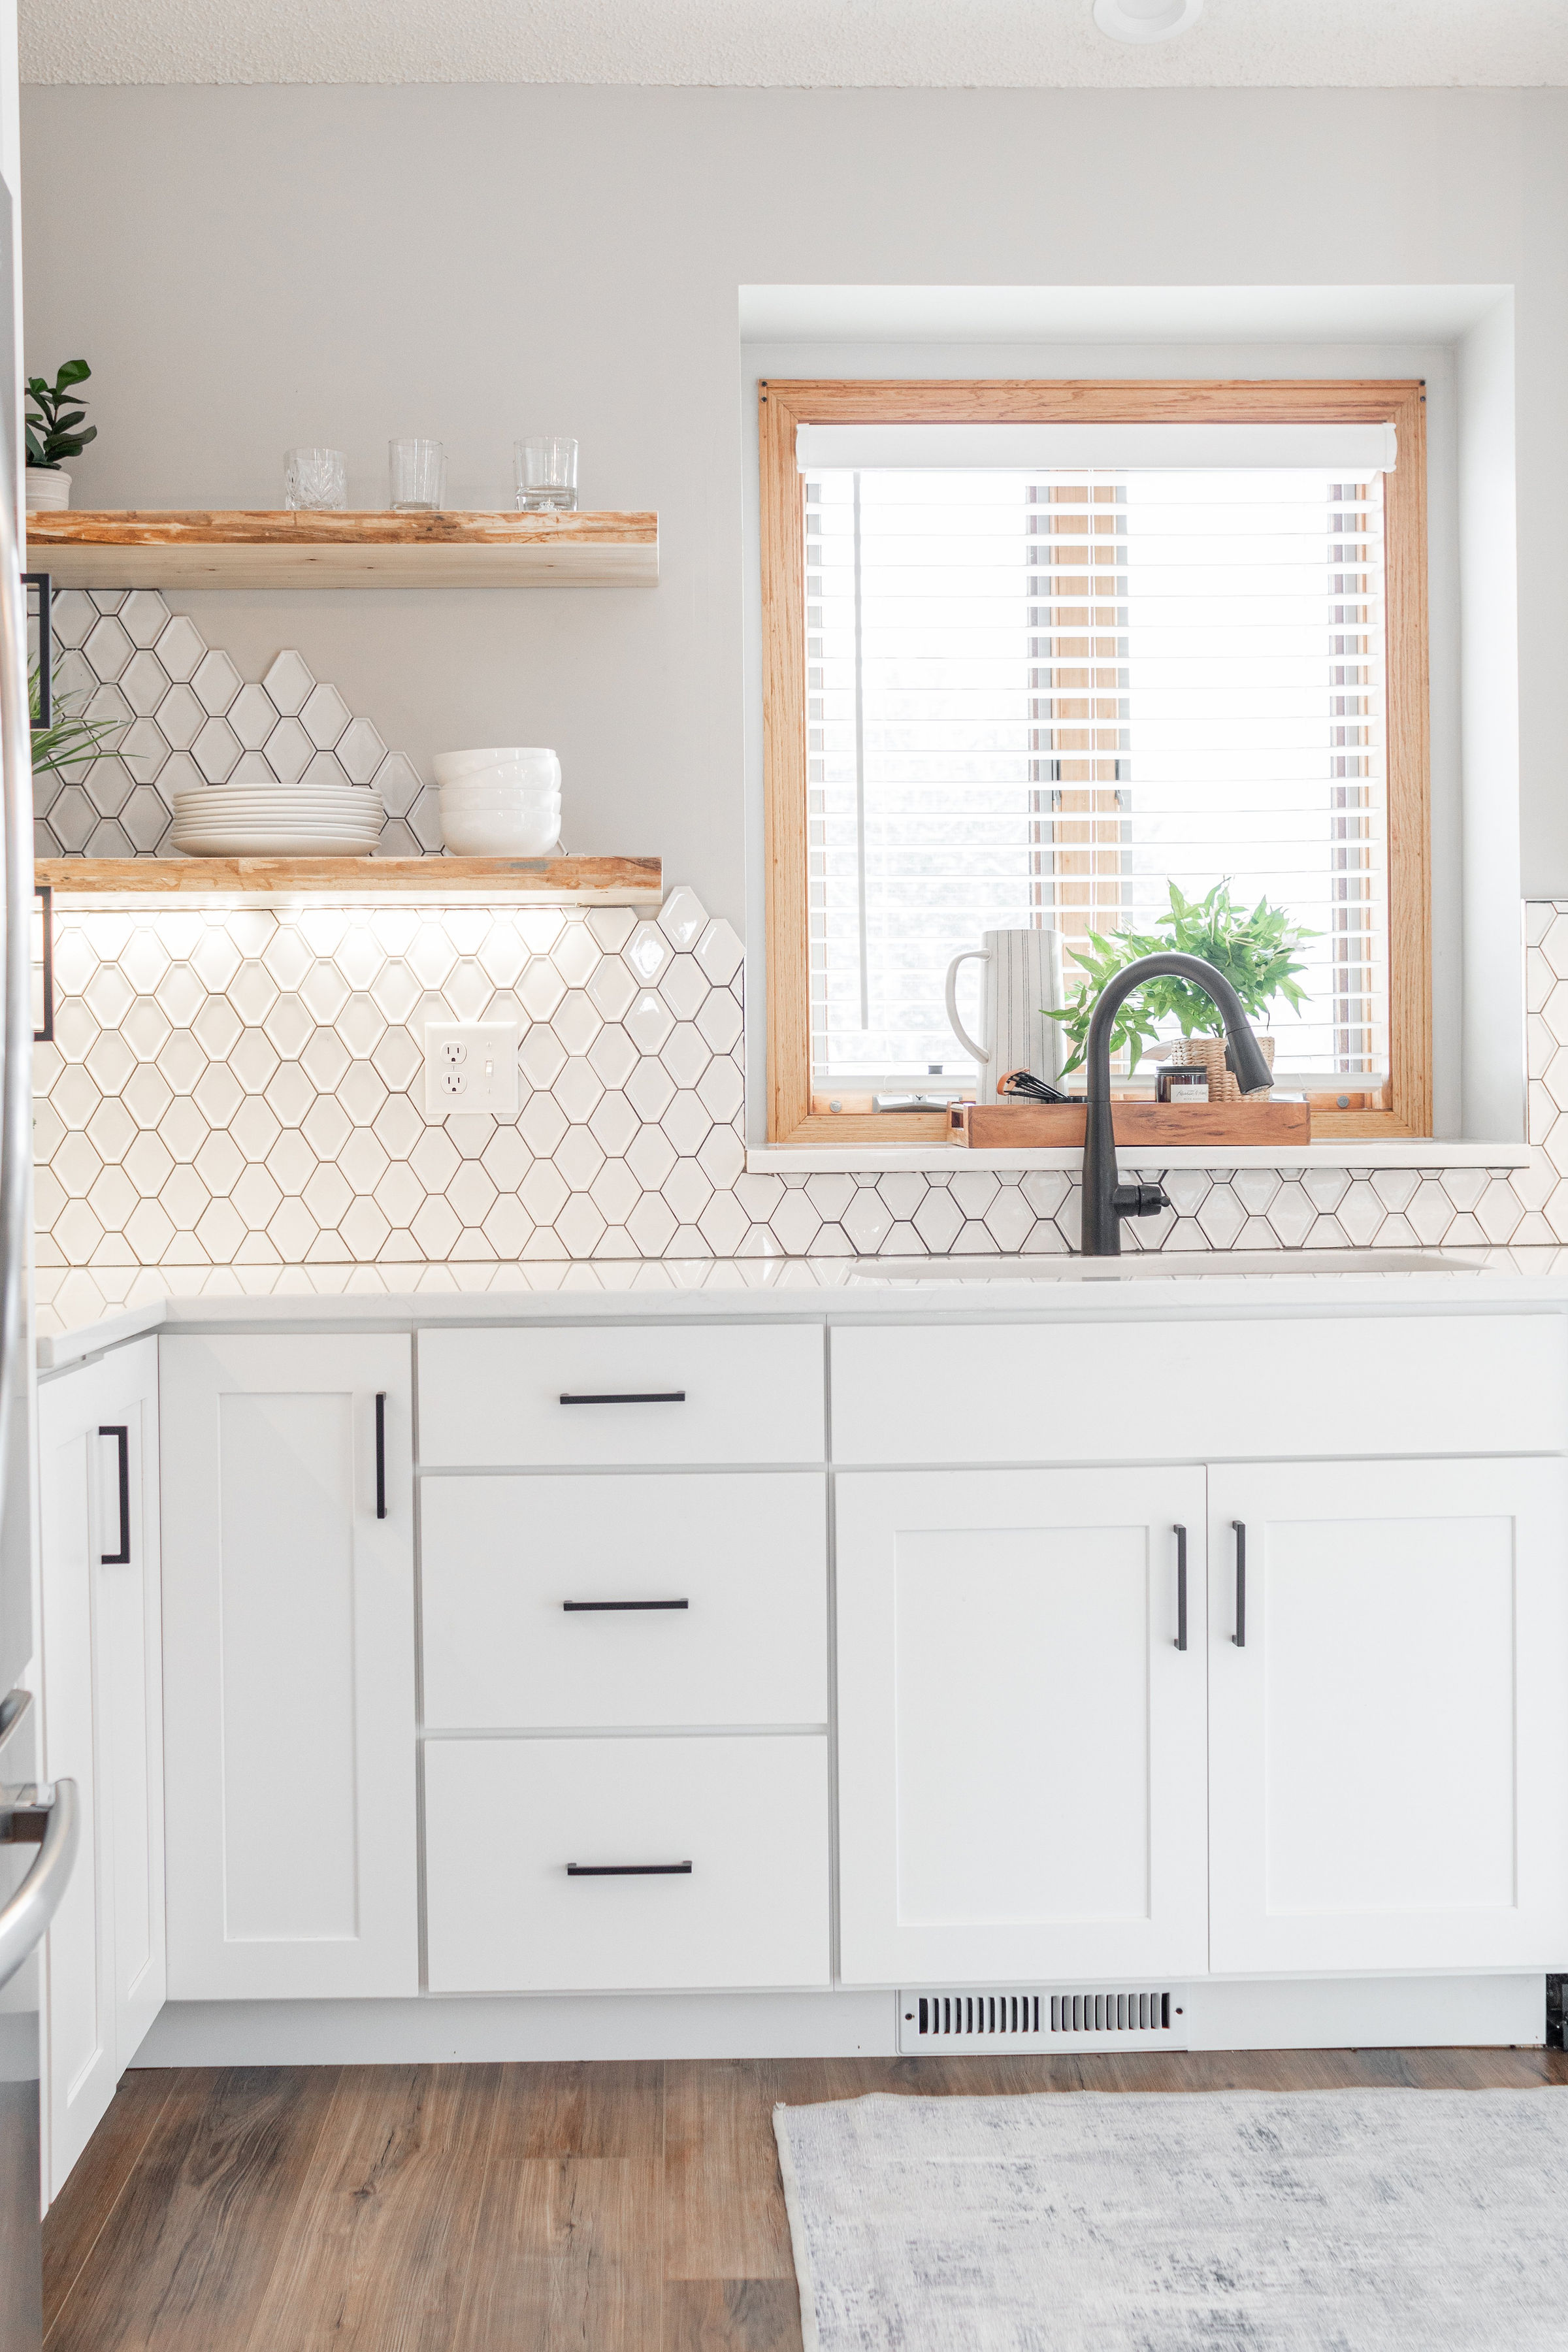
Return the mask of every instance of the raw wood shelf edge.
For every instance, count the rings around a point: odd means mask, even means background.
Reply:
[[[658,907],[662,899],[662,861],[658,857],[406,858],[335,856],[316,858],[248,857],[102,859],[62,858],[37,861],[35,878],[63,900],[153,895],[183,897],[405,896],[415,892],[429,899],[502,899],[518,905]]]
[[[425,516],[373,512],[101,510],[31,514],[27,519],[28,563],[48,572],[56,588],[222,588],[653,586],[658,579],[658,518],[655,512],[586,512],[530,515],[448,510]]]

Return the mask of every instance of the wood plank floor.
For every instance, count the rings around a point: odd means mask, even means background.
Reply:
[[[1054,2059],[854,2060],[132,2071],[46,2222],[46,2341],[50,2352],[799,2352],[801,2328],[771,2120],[774,2102],[806,2103],[868,2093],[1010,2095],[1027,2091],[1523,2087],[1568,2082],[1568,2056],[1557,2052],[1393,2051],[1127,2055]]]

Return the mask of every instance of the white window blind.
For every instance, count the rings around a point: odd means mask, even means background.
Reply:
[[[1184,468],[816,467],[805,478],[813,1084],[820,1088],[969,1081],[975,1072],[945,1022],[946,964],[989,929],[1039,923],[1062,931],[1069,991],[1079,978],[1070,948],[1088,930],[1148,929],[1168,904],[1168,879],[1192,898],[1227,877],[1238,904],[1267,897],[1316,936],[1302,946],[1304,1013],[1275,1012],[1276,1071],[1295,1083],[1378,1080],[1388,1069],[1383,500],[1379,471],[1347,479],[1313,466]]]

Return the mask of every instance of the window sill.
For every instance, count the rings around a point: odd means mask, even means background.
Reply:
[[[1533,1151],[1528,1144],[1355,1137],[1316,1141],[1292,1151],[1257,1147],[1171,1148],[1142,1159],[1124,1144],[1118,1156],[1124,1165],[1171,1169],[1317,1167],[1437,1170],[1480,1167],[1501,1171],[1530,1167]],[[750,1148],[745,1158],[748,1174],[875,1173],[902,1171],[956,1173],[970,1171],[1078,1170],[1082,1160],[1081,1148],[986,1150],[945,1144],[920,1143],[879,1145],[773,1145]]]

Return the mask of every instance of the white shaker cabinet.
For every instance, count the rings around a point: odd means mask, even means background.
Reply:
[[[163,1800],[159,1578],[158,1381],[156,1341],[146,1339],[44,1384],[38,1394],[44,1773],[77,1780],[82,1822],[78,1863],[47,1939],[45,2062],[48,2113],[47,2194],[58,2194],[164,1999]]]
[[[411,1349],[407,1335],[169,1337],[163,1341],[165,1661],[167,1696],[169,1991],[180,2000],[413,1994],[418,1990]]]
[[[837,1482],[838,1755],[842,1975],[849,1984],[1049,1979],[1087,1971],[1138,1976],[1202,1972],[1205,1965],[1205,1480],[1201,1468],[841,1474]],[[1186,1648],[1180,1648],[1183,1536],[1184,1528]]]
[[[1568,1656],[1568,1465],[1560,1460],[1493,1459],[1276,1464],[1212,1469],[1209,1483],[1212,1968],[1217,1972],[1454,1970],[1561,1968],[1568,1950],[1568,1709],[1563,1696]]]

